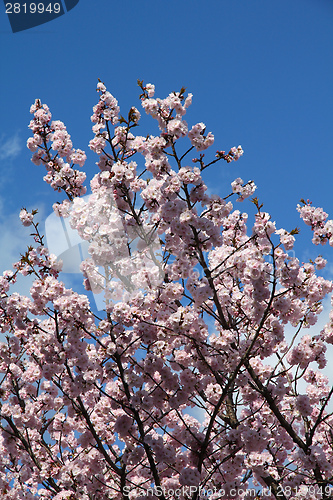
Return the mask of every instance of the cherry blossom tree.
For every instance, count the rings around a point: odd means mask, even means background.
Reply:
[[[327,325],[315,335],[308,335],[306,329],[315,324],[322,309],[321,301],[333,290],[333,283],[318,274],[327,262],[321,257],[301,264],[292,251],[297,231],[278,228],[254,196],[255,183],[237,178],[223,196],[209,195],[202,174],[219,163],[237,161],[243,153],[241,146],[209,153],[214,137],[201,122],[189,127],[183,117],[193,97],[182,89],[163,99],[154,98],[154,85],[140,82],[142,108],[158,122],[159,136],[135,136],[141,113],[133,106],[126,117],[121,116],[117,101],[100,81],[97,86],[99,99],[92,116],[94,137],[88,147],[97,154],[99,171],[90,182],[91,195],[85,198],[84,152],[74,148],[64,123],[53,121],[48,107],[37,99],[31,108],[33,136],[27,140],[34,164],[46,166],[45,181],[67,198],[53,207],[58,216],[66,218],[89,247],[89,257],[80,264],[87,294],[78,294],[61,282],[61,262],[46,247],[36,219],[37,211],[20,211],[22,224],[31,228],[34,241],[18,262],[1,276],[1,374],[0,499],[115,500],[147,497],[165,500],[211,498],[323,499],[331,497],[333,482],[333,417],[328,408],[333,390],[321,370],[325,367],[327,344],[333,344],[333,313]],[[313,244],[333,244],[333,222],[323,210],[304,201],[297,207],[302,219],[313,231]],[[29,297],[10,290],[19,274],[34,277]],[[256,213],[248,229],[248,214],[233,208],[231,200],[241,201],[251,197]],[[104,309],[97,312],[90,303],[91,292],[103,295]],[[291,340],[285,332],[287,326],[295,331]]]

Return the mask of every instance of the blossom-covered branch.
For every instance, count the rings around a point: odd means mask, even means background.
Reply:
[[[202,121],[189,126],[184,118],[193,98],[184,88],[163,98],[155,98],[155,86],[139,81],[142,109],[159,123],[159,135],[138,136],[140,113],[134,105],[124,117],[116,100],[100,80],[97,86],[99,98],[91,117],[94,135],[88,146],[96,153],[98,170],[90,182],[91,194],[85,198],[85,174],[74,166],[82,167],[87,157],[82,150],[74,148],[64,123],[52,120],[48,107],[37,99],[32,107],[31,138],[27,140],[35,165],[43,164],[48,171],[44,179],[56,192],[65,192],[66,199],[53,207],[57,215],[67,218],[71,226],[87,244],[89,255],[81,264],[86,295],[75,292],[61,281],[61,263],[45,246],[34,211],[20,210],[22,225],[32,227],[34,242],[17,263],[0,278],[0,321],[2,336],[0,347],[0,491],[2,500],[122,500],[148,496],[170,500],[209,497],[219,499],[244,498],[251,489],[251,498],[314,499],[330,498],[333,485],[333,417],[329,408],[332,390],[321,369],[325,368],[327,344],[333,344],[333,313],[324,329],[312,335],[303,331],[316,324],[325,297],[333,291],[333,284],[319,274],[327,262],[320,256],[307,263],[300,263],[292,250],[299,230],[279,228],[254,195],[256,184],[238,177],[219,194],[208,194],[203,174],[237,160],[244,154],[241,145],[210,153],[215,138]],[[313,243],[331,243],[333,223],[324,211],[303,200],[298,209],[302,218],[314,231]],[[10,290],[19,274],[35,278],[28,297]],[[252,222],[246,212],[233,208],[232,200],[243,202],[250,197],[257,210]],[[103,310],[97,312],[89,301],[90,292],[103,295]],[[294,328],[292,340],[286,335],[286,326]]]

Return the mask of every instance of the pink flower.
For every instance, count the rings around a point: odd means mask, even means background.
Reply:
[[[29,226],[32,224],[33,220],[33,214],[26,211],[26,209],[22,209],[20,212],[19,216],[21,221],[24,226]]]

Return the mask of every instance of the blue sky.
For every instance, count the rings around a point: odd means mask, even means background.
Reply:
[[[331,278],[333,274],[333,248],[314,248],[310,242],[312,233],[301,221],[295,209],[300,198],[310,198],[315,205],[323,206],[333,219],[332,127],[333,105],[333,2],[329,0],[169,0],[115,1],[109,0],[80,0],[77,6],[65,15],[39,27],[13,34],[3,4],[0,4],[1,77],[0,83],[1,119],[0,132],[0,248],[1,270],[7,268],[26,247],[29,230],[22,230],[17,215],[23,206],[40,209],[41,220],[51,213],[52,202],[62,199],[43,182],[44,168],[33,165],[25,143],[31,132],[27,127],[31,117],[29,109],[36,97],[49,105],[54,118],[64,121],[76,148],[84,149],[89,157],[85,166],[89,180],[95,174],[97,157],[88,149],[88,142],[93,137],[90,118],[93,106],[97,101],[96,84],[99,77],[119,102],[124,114],[133,105],[140,106],[137,78],[156,84],[156,94],[161,97],[184,86],[195,95],[186,120],[192,125],[202,120],[215,135],[215,144],[210,153],[242,144],[245,154],[237,163],[215,165],[207,175],[206,180],[210,190],[224,196],[230,192],[230,182],[240,175],[245,181],[253,179],[258,186],[257,195],[279,226],[289,230],[299,225],[302,231],[295,248],[301,261],[321,253],[332,262]],[[156,131],[154,123],[146,118],[139,134]],[[241,210],[253,212],[252,204],[233,204]]]
[[[64,199],[43,182],[44,168],[33,165],[25,143],[29,136],[30,106],[37,97],[49,105],[53,118],[63,121],[72,137],[74,147],[85,150],[88,157],[85,167],[89,181],[95,173],[97,157],[87,148],[92,136],[90,116],[97,101],[96,84],[99,77],[118,100],[124,115],[132,105],[140,107],[137,78],[156,84],[156,96],[163,97],[183,86],[195,96],[186,118],[190,125],[203,121],[216,137],[211,153],[241,144],[246,153],[238,162],[230,164],[221,163],[206,171],[206,181],[211,191],[223,196],[229,194],[231,182],[238,176],[246,180],[253,179],[258,187],[256,194],[279,227],[290,230],[297,226],[302,229],[295,246],[296,254],[302,262],[321,253],[330,261],[325,275],[333,280],[333,247],[318,248],[311,245],[311,232],[300,219],[295,207],[301,198],[310,198],[315,206],[323,206],[333,220],[332,116],[333,111],[333,0],[122,0],[80,0],[77,6],[61,17],[39,27],[13,34],[5,10],[4,4],[0,2],[0,37],[1,59],[0,98],[1,119],[0,128],[0,271],[10,268],[29,243],[29,229],[21,226],[17,215],[22,207],[39,208],[41,224],[51,212],[52,203]],[[137,132],[141,135],[156,133],[155,123],[147,117]],[[253,214],[254,208],[250,202],[245,202],[234,207]],[[79,287],[80,278],[67,276],[67,283]],[[20,281],[20,291],[27,294],[29,286]],[[326,320],[321,318],[315,328],[322,328]],[[325,308],[326,316],[330,305],[326,300]]]

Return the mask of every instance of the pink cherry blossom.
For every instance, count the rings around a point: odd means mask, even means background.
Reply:
[[[118,102],[101,81],[97,82],[98,102],[93,108],[91,150],[97,154],[97,171],[90,181],[91,194],[85,198],[85,173],[74,166],[82,167],[87,159],[83,150],[74,148],[64,123],[52,119],[50,109],[38,99],[31,107],[31,136],[27,142],[34,164],[46,166],[45,182],[65,197],[52,207],[88,245],[88,256],[80,265],[86,295],[67,287],[61,280],[62,262],[46,248],[34,211],[21,210],[20,218],[24,226],[31,226],[33,242],[19,260],[0,277],[0,495],[2,500],[123,500],[143,497],[181,499],[199,500],[199,491],[210,491],[210,498],[247,498],[247,491],[254,491],[255,497],[272,499],[329,498],[333,486],[332,389],[322,370],[328,362],[328,345],[333,343],[333,311],[324,327],[313,330],[323,309],[322,302],[333,290],[333,283],[322,274],[327,262],[321,255],[303,263],[292,253],[298,230],[280,228],[256,197],[251,199],[256,209],[254,217],[233,208],[233,201],[244,201],[255,193],[256,184],[238,177],[228,186],[221,186],[220,195],[209,193],[204,178],[205,168],[217,169],[216,163],[237,161],[244,153],[241,146],[210,152],[214,137],[201,121],[188,126],[184,119],[193,97],[182,89],[163,98],[155,97],[155,86],[138,81],[142,108],[160,126],[158,135],[134,134],[140,124],[140,112],[133,106],[121,117]],[[333,223],[323,209],[303,200],[296,210],[313,232],[313,244],[333,244]],[[29,296],[18,293],[12,285],[27,276],[31,278]],[[101,296],[102,308],[96,312],[92,294]]]

